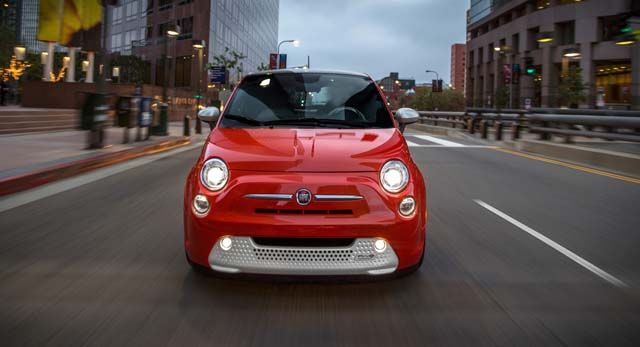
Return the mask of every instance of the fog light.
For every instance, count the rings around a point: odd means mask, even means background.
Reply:
[[[415,210],[415,201],[413,197],[405,197],[401,202],[399,206],[399,210],[400,214],[406,217],[406,216],[410,216]]]
[[[387,247],[387,243],[385,240],[379,239],[375,241],[374,246],[376,252],[381,253],[385,251]]]
[[[232,245],[232,239],[229,237],[223,237],[220,241],[220,246],[222,250],[227,251],[231,249]]]
[[[209,211],[210,205],[206,196],[202,195],[196,195],[193,202],[193,207],[196,213],[201,215],[205,214]]]

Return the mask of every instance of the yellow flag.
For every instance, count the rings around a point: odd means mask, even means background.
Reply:
[[[37,38],[42,41],[57,42],[63,45],[67,45],[75,33],[92,28],[101,23],[103,7],[100,0],[41,0],[39,12],[39,25]]]

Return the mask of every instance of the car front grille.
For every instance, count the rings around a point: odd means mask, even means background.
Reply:
[[[275,246],[259,244],[249,237],[230,236],[233,245],[227,250],[223,250],[217,241],[209,255],[209,263],[213,270],[232,273],[245,273],[299,275],[378,275],[394,272],[398,265],[398,258],[389,244],[383,252],[376,252],[374,245],[376,238],[356,238],[349,246],[329,247],[307,247],[298,245],[280,246]]]
[[[259,208],[254,210],[256,214],[288,215],[353,215],[353,211],[349,209],[323,210],[325,209],[273,209]]]

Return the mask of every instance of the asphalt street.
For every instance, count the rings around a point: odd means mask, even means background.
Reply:
[[[182,239],[182,200],[185,177],[200,152],[195,148],[121,171],[0,212],[0,344],[4,346],[27,345],[88,345],[327,346],[375,346],[588,345],[639,346],[640,338],[640,188],[638,184],[518,156],[457,139],[408,135],[412,153],[427,180],[429,218],[425,264],[414,274],[398,279],[360,282],[286,282],[267,279],[219,279],[194,272],[185,261]]]

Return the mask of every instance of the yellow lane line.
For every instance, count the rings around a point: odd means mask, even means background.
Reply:
[[[556,160],[523,153],[507,149],[501,148],[494,148],[494,150],[518,156],[534,160],[540,161],[565,167],[585,172],[607,177],[624,181],[626,182],[640,184],[640,179],[616,174],[596,169],[586,167],[578,165],[568,163]]]

